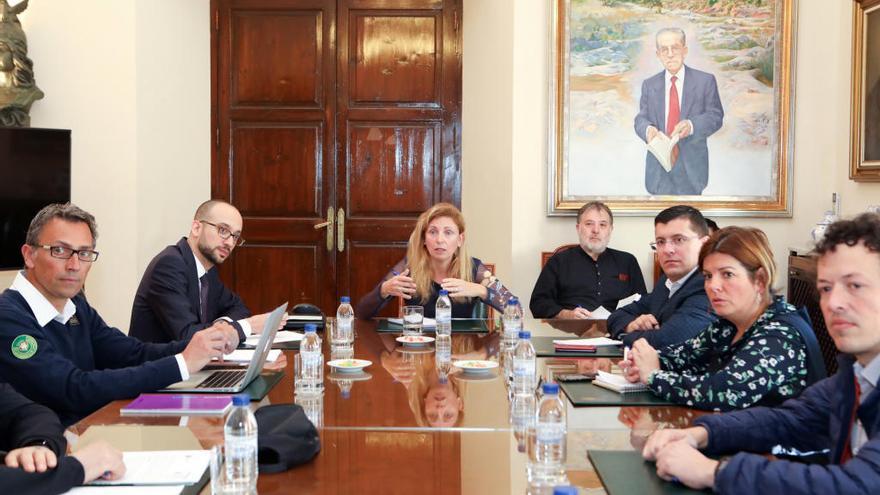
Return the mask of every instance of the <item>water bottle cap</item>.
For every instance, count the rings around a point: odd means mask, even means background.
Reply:
[[[558,486],[554,488],[553,495],[577,495],[578,491],[577,487],[571,486]]]
[[[347,399],[350,398],[350,394],[351,396],[350,390],[344,389],[342,390],[341,391],[341,396],[343,399]]]
[[[348,296],[342,296],[340,299],[341,303],[350,303],[350,297]]]
[[[306,333],[315,332],[317,328],[315,324],[312,324],[310,323],[305,325],[305,331]]]
[[[520,332],[519,330],[518,337],[521,339],[530,339],[531,335],[530,331],[526,330],[521,330]]]
[[[544,383],[542,389],[544,395],[558,395],[559,389],[559,385],[556,383]]]
[[[439,292],[439,296],[448,296],[448,290],[444,289],[441,289]]]
[[[515,296],[513,296],[508,300],[507,305],[515,305],[519,303],[518,298]]]
[[[245,393],[241,393],[233,396],[232,401],[234,406],[247,406],[250,402],[250,398],[249,394]]]

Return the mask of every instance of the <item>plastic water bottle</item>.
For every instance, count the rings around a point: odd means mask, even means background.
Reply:
[[[452,327],[451,328],[452,318],[452,304],[447,290],[441,289],[435,306],[436,332],[437,335],[451,335]]]
[[[518,451],[524,453],[527,447],[529,435],[533,435],[536,415],[536,398],[534,394],[529,395],[514,395],[511,401],[510,421],[517,444]]]
[[[256,488],[258,473],[258,464],[257,460],[258,444],[257,423],[254,415],[250,408],[250,397],[246,394],[233,395],[233,406],[226,419],[224,429],[226,478],[230,493],[241,494],[256,494]]]
[[[567,483],[565,472],[566,448],[566,435],[567,425],[565,405],[559,397],[559,387],[557,383],[545,383],[542,388],[543,396],[538,405],[536,416],[534,447],[530,449],[529,482],[553,486]]]
[[[451,355],[452,346],[451,341],[451,336],[437,333],[435,344],[435,363],[437,371],[442,375],[448,375],[451,369],[452,364]]]
[[[522,328],[523,311],[517,297],[511,297],[506,304],[502,317],[503,327],[503,339],[505,343],[511,346],[515,343],[519,332]]]
[[[323,369],[321,345],[321,340],[316,331],[316,326],[308,323],[305,327],[305,335],[302,340],[300,348],[302,381],[303,385],[301,389],[303,393],[317,393],[323,391]]]
[[[536,352],[530,340],[531,335],[529,331],[520,331],[518,335],[519,340],[514,349],[513,356],[513,387],[515,395],[534,395],[536,384]]]
[[[354,338],[354,310],[350,303],[350,298],[347,296],[342,296],[340,300],[341,301],[336,313],[336,322],[338,333],[340,337],[340,343],[345,346],[352,345]]]

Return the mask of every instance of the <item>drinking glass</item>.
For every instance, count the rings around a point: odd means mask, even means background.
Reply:
[[[403,336],[414,335],[421,335],[424,315],[424,308],[421,306],[405,306],[403,314]]]

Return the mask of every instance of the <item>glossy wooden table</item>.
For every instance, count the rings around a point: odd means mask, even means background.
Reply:
[[[453,359],[490,359],[503,364],[486,376],[470,377],[454,371],[445,384],[440,383],[434,360],[433,348],[402,348],[394,339],[396,335],[376,333],[374,321],[357,321],[354,357],[374,362],[359,376],[325,372],[325,392],[316,398],[294,395],[292,372],[294,351],[288,351],[288,368],[282,381],[256,406],[295,402],[302,405],[321,433],[322,450],[313,461],[280,474],[260,476],[258,487],[261,494],[286,493],[348,494],[357,493],[505,494],[527,492],[525,436],[511,426],[509,397],[503,370],[505,358],[498,333],[453,336]],[[639,449],[649,433],[660,427],[686,427],[699,412],[679,407],[605,407],[575,408],[568,403],[567,469],[571,482],[592,492],[602,493],[601,484],[587,461],[587,449]],[[223,442],[223,420],[219,417],[121,417],[118,410],[129,401],[113,402],[71,428],[81,434],[93,425],[185,425],[205,448]],[[604,334],[604,322],[584,321],[525,321],[523,326],[537,336],[596,336]],[[612,368],[613,360],[588,358],[538,358],[539,373],[547,380],[557,373]],[[460,398],[460,410],[437,415],[425,411],[426,398],[438,394],[454,405]],[[336,357],[325,341],[325,361]]]

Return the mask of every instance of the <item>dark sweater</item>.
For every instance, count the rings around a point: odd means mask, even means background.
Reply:
[[[117,329],[109,327],[80,294],[72,299],[77,311],[66,325],[52,319],[44,328],[39,326],[25,299],[16,291],[9,289],[0,294],[0,349],[7,349],[0,353],[0,376],[28,398],[53,410],[65,425],[71,424],[114,400],[134,397],[141,393],[163,388],[182,379],[175,355],[185,349],[186,343],[181,341],[167,344],[146,344],[124,334]],[[28,358],[18,358],[10,351],[13,341],[20,336],[31,336],[36,343],[36,352]]]

